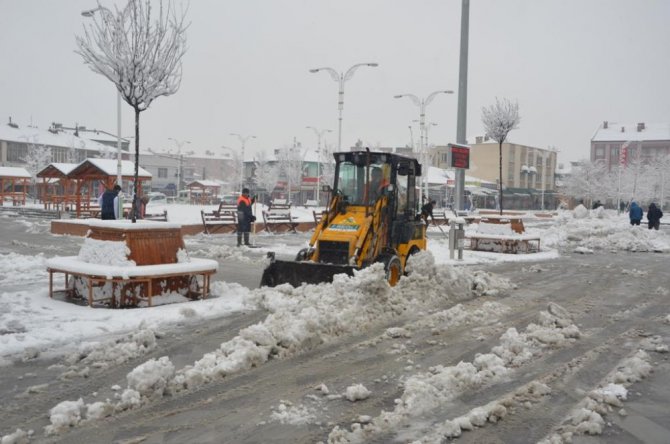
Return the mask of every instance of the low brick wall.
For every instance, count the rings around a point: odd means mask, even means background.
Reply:
[[[76,223],[66,219],[51,220],[51,233],[60,235],[85,236],[89,230],[88,224]],[[187,225],[182,225],[181,230],[182,236],[191,235],[196,235],[204,232],[204,228],[202,224],[189,224]],[[307,232],[315,228],[315,222],[301,222],[295,229],[300,232]],[[263,223],[256,223],[256,233],[260,233],[264,232],[264,227]],[[287,232],[288,228],[284,226],[278,226],[276,232]],[[220,230],[215,233],[218,234],[231,233],[233,230]]]

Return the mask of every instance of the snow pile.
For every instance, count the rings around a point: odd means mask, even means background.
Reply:
[[[623,360],[611,374],[607,376],[601,387],[591,391],[588,395],[568,416],[553,434],[542,440],[539,444],[559,444],[572,442],[574,435],[601,435],[606,424],[604,416],[612,412],[614,408],[622,409],[623,403],[627,398],[628,391],[627,387],[649,375],[652,371],[651,358],[645,351],[640,350],[631,356]],[[619,414],[624,414],[621,409]]]
[[[396,316],[406,311],[435,306],[452,299],[466,299],[483,294],[498,294],[511,286],[509,281],[495,277],[488,273],[444,266],[436,267],[430,253],[423,252],[413,256],[410,277],[401,280],[395,288],[389,287],[383,276],[385,271],[380,263],[359,271],[354,277],[336,275],[333,284],[307,285],[296,288],[284,284],[275,288],[261,288],[253,293],[260,306],[271,312],[265,321],[241,330],[239,336],[221,345],[219,349],[206,355],[192,365],[178,371],[174,380],[174,390],[190,389],[226,375],[258,365],[273,357],[281,358],[311,349],[336,337],[364,330],[378,323]]]
[[[314,423],[317,415],[308,408],[304,406],[295,406],[289,401],[282,400],[276,409],[275,407],[270,417],[272,421],[280,422],[281,424],[304,425]]]
[[[81,398],[76,401],[63,401],[49,411],[51,424],[45,428],[46,435],[51,435],[56,434],[70,427],[76,426],[81,421],[82,417],[81,415],[84,408],[84,402]]]
[[[103,343],[85,343],[81,344],[78,351],[65,359],[70,364],[82,363],[83,364],[91,364],[95,367],[104,368],[110,365],[118,365],[136,357],[148,353],[156,348],[156,336],[153,330],[144,328],[138,331],[114,340],[107,341]]]
[[[417,416],[436,409],[462,394],[502,380],[510,374],[515,367],[519,367],[545,351],[566,345],[580,336],[579,330],[572,321],[567,311],[556,304],[551,303],[546,311],[540,312],[538,324],[530,323],[524,333],[518,333],[514,327],[501,336],[500,345],[495,347],[488,354],[477,354],[472,362],[460,362],[456,365],[447,367],[439,366],[433,367],[427,372],[411,376],[404,382],[404,390],[393,411],[383,412],[366,426],[355,424],[349,432],[336,426],[329,435],[329,443],[333,444],[370,442],[384,434],[398,430]],[[475,409],[468,417],[468,421],[453,422],[445,425],[450,436],[460,435],[461,423],[467,431],[468,424],[481,425],[487,421],[494,422],[506,415],[506,408],[497,402],[484,407]]]
[[[128,389],[133,390],[143,396],[150,397],[163,394],[166,388],[168,383],[174,374],[175,370],[174,366],[166,355],[158,359],[152,359],[142,364],[131,371],[127,376]]]
[[[84,262],[93,264],[117,266],[127,267],[136,265],[135,262],[128,259],[130,251],[125,242],[121,241],[109,241],[86,238],[78,254],[78,259]]]
[[[573,217],[576,219],[584,219],[588,217],[589,213],[585,206],[581,204],[578,204],[573,210]]]
[[[663,231],[649,230],[645,227],[639,226],[630,226],[626,217],[610,216],[604,213],[603,218],[593,217],[579,218],[559,217],[554,225],[546,230],[542,237],[544,246],[551,248],[561,248],[571,250],[579,249],[579,252],[589,252],[589,250],[645,252],[670,252],[670,238]]]
[[[347,400],[354,402],[360,400],[364,400],[368,398],[371,394],[371,393],[364,385],[360,384],[355,384],[346,388],[345,395],[344,395]]]
[[[10,434],[2,436],[0,439],[0,444],[28,444],[30,441],[32,434],[33,436],[33,431],[31,430],[27,432],[19,428],[16,431]]]
[[[44,254],[40,253],[36,255],[23,255],[12,252],[0,254],[0,283],[3,287],[3,292],[10,285],[19,285],[25,283],[32,283],[39,279],[43,279],[47,277]]]

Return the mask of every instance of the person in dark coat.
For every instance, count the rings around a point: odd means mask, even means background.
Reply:
[[[630,206],[629,213],[629,217],[631,225],[637,225],[639,226],[643,216],[643,211],[641,207],[634,201],[633,201]]]
[[[98,200],[101,210],[101,219],[106,220],[111,220],[118,219],[118,195],[121,190],[120,185],[116,184],[112,189],[108,189],[102,194],[100,196]]]
[[[659,230],[660,222],[661,217],[662,219],[663,214],[660,208],[657,207],[655,203],[651,203],[648,210],[647,214],[648,224],[648,228],[651,229]]]
[[[428,224],[428,217],[430,217],[433,221],[434,222],[433,210],[436,203],[435,199],[430,201],[421,207],[421,218],[423,219],[426,224]]]
[[[243,188],[242,192],[237,201],[237,216],[238,220],[237,229],[237,245],[238,247],[242,245],[242,241],[244,238],[244,245],[249,246],[249,234],[251,230],[251,223],[256,221],[256,219],[252,212],[252,206],[255,201],[255,198],[249,198],[249,188]]]
[[[601,200],[597,200],[593,203],[592,208],[593,210],[594,208],[594,210],[601,206],[603,206],[601,202],[599,201]]]

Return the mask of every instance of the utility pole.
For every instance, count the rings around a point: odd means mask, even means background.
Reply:
[[[457,127],[457,143],[465,145],[467,143],[466,136],[467,93],[467,84],[469,32],[469,0],[462,0],[461,31],[459,73],[458,102]],[[455,171],[455,203],[457,211],[463,209],[464,193],[464,184],[465,170],[457,168]]]

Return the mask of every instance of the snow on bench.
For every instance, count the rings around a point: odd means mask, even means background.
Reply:
[[[486,251],[512,254],[540,252],[540,236],[522,234],[526,231],[520,218],[482,218],[475,233],[465,236],[470,242],[470,249],[477,251]]]

